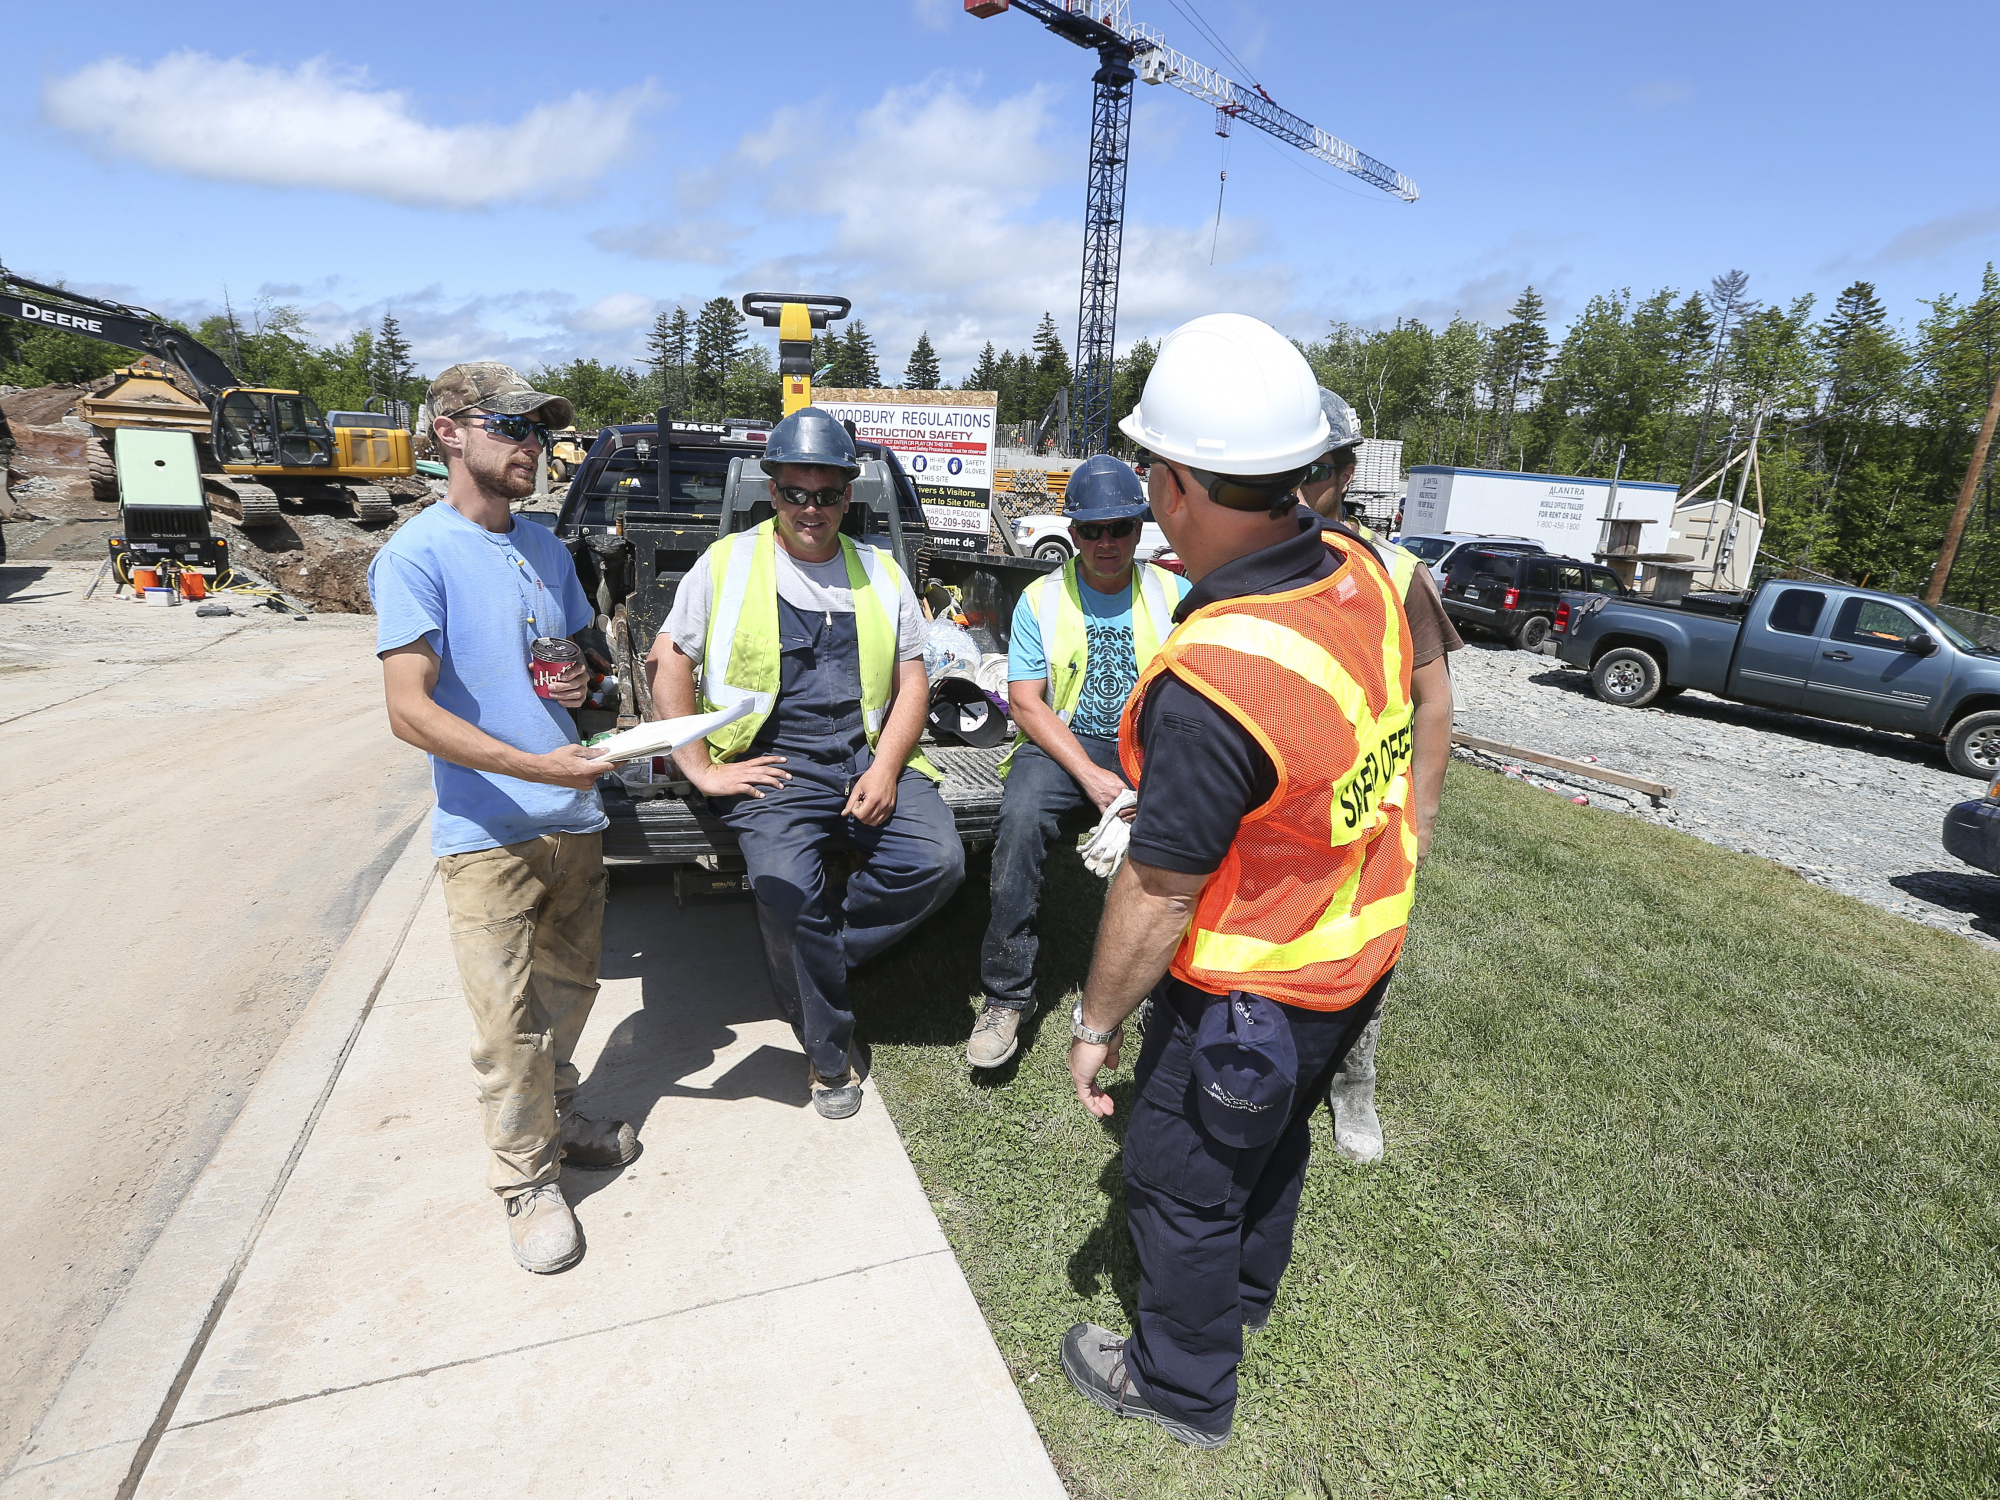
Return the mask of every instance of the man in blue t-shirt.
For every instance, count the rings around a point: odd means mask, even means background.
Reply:
[[[1019,1026],[1033,1007],[1038,911],[1048,850],[1067,819],[1081,812],[1097,819],[1129,787],[1118,764],[1118,733],[1125,702],[1141,671],[1172,629],[1171,613],[1189,588],[1185,580],[1157,566],[1133,562],[1147,500],[1132,468],[1103,454],[1086,461],[1067,480],[1064,509],[1076,554],[1063,568],[1030,584],[1015,609],[1009,636],[1009,709],[1020,735],[1002,768],[1005,784],[992,861],[990,918],[980,957],[986,1002],[968,1043],[967,1058],[974,1067],[996,1068],[1016,1055]]]
[[[491,1159],[488,1183],[503,1200],[514,1259],[537,1274],[564,1270],[583,1254],[579,1230],[558,1184],[562,1161],[589,1170],[616,1170],[639,1153],[631,1125],[585,1118],[571,1104],[580,1078],[570,1059],[596,996],[606,884],[601,843],[607,820],[595,787],[606,766],[581,750],[570,711],[584,700],[588,672],[572,662],[540,696],[531,677],[531,645],[537,638],[595,636],[595,618],[566,549],[549,529],[514,518],[509,503],[530,493],[550,429],[570,425],[571,403],[538,391],[504,364],[472,362],[448,369],[431,384],[423,415],[450,471],[446,496],[398,530],[369,567],[390,724],[397,737],[431,754],[436,802],[432,826],[456,962],[476,1029],[473,1053]]]

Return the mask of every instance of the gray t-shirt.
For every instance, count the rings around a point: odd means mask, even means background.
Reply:
[[[821,564],[796,560],[781,544],[775,547],[778,593],[800,611],[853,614],[854,601],[842,553]],[[705,560],[683,578],[663,628],[685,656],[698,664],[702,661],[713,602],[713,573]],[[924,656],[926,623],[906,577],[899,590],[898,627],[898,661],[916,659]]]

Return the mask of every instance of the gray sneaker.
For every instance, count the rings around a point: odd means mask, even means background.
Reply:
[[[557,1183],[549,1182],[504,1198],[513,1256],[519,1265],[539,1275],[559,1272],[575,1264],[584,1253],[580,1229]]]
[[[995,1068],[1005,1063],[1016,1055],[1019,1046],[1018,1031],[1027,1011],[988,1003],[976,1022],[966,1049],[967,1059],[971,1066],[978,1068]]]
[[[1078,1391],[1098,1406],[1116,1415],[1150,1420],[1182,1444],[1206,1450],[1221,1449],[1228,1441],[1229,1433],[1209,1434],[1170,1418],[1152,1407],[1131,1385],[1124,1358],[1125,1340],[1094,1324],[1081,1323],[1070,1328],[1059,1347],[1062,1369]]]

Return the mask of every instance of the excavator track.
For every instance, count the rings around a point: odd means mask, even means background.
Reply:
[[[387,490],[378,485],[347,485],[358,520],[365,522],[393,521],[396,517],[393,498]]]
[[[243,529],[252,529],[276,524],[281,520],[282,512],[278,494],[270,487],[234,478],[226,483],[215,483],[212,477],[207,487],[211,506],[226,518]]]

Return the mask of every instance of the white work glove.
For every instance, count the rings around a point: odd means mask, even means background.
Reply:
[[[1121,792],[1105,810],[1097,827],[1081,847],[1081,857],[1086,868],[1096,875],[1108,879],[1114,875],[1126,856],[1130,835],[1130,826],[1121,815],[1126,809],[1136,806],[1136,792],[1128,789]]]

